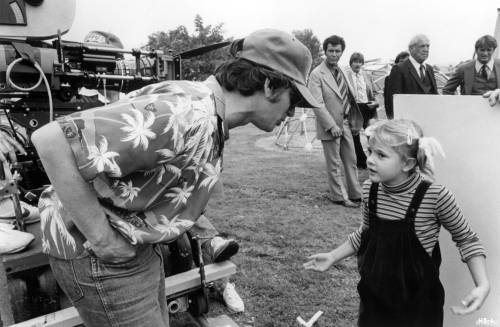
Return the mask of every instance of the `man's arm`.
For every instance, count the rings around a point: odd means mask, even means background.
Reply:
[[[57,122],[52,122],[35,131],[32,136],[32,141],[39,155],[48,176],[54,187],[61,202],[72,218],[74,223],[90,244],[97,256],[108,259],[119,258],[128,258],[135,255],[134,247],[121,236],[110,226],[103,210],[92,187],[81,175],[77,167],[70,147]]]
[[[464,73],[462,68],[458,68],[454,74],[452,76],[447,82],[442,91],[443,94],[448,95],[454,95],[456,90],[458,86],[463,84],[464,77]]]
[[[387,102],[385,105],[386,114],[388,119],[393,119],[394,117],[393,98],[394,94],[403,94],[403,75],[398,65],[394,65],[391,70],[387,83]]]
[[[308,87],[311,93],[321,106],[318,108],[313,108],[315,114],[322,128],[326,131],[330,130],[333,128],[338,128],[336,123],[332,116],[328,111],[325,106],[325,102],[323,98],[320,76],[317,72],[313,71],[310,76],[308,84]]]

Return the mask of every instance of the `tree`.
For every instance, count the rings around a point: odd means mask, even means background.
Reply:
[[[312,68],[316,67],[318,65],[323,61],[320,55],[321,51],[321,44],[317,37],[316,37],[311,29],[305,29],[303,30],[296,30],[291,33],[300,41],[310,50],[312,57],[313,61]]]
[[[161,50],[167,53],[171,51],[175,54],[180,54],[186,51],[208,45],[221,42],[226,41],[223,34],[223,23],[219,23],[213,27],[210,25],[205,26],[201,15],[196,15],[194,21],[195,33],[190,35],[185,26],[181,25],[175,29],[167,32],[157,32],[148,36],[147,48],[152,49]],[[203,80],[213,73],[216,67],[230,57],[229,53],[227,48],[222,48],[188,59],[182,59],[182,79],[193,80]]]

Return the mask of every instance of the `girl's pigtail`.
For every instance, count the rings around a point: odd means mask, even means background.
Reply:
[[[418,140],[418,149],[417,160],[419,168],[421,173],[427,176],[431,181],[434,180],[434,172],[435,168],[434,161],[434,156],[439,153],[444,159],[445,154],[441,145],[435,138],[431,137],[420,137]]]

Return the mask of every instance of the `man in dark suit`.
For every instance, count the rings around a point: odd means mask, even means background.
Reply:
[[[456,71],[448,81],[443,89],[443,94],[454,94],[460,85],[460,95],[482,95],[488,91],[500,88],[500,59],[493,59],[493,55],[497,47],[497,43],[494,37],[489,35],[484,35],[475,42],[475,55],[476,59],[467,62],[457,67]]]
[[[391,71],[388,81],[388,101],[385,107],[388,120],[394,118],[393,98],[394,94],[438,94],[436,82],[432,66],[425,63],[425,61],[428,57],[430,44],[429,39],[424,35],[417,35],[410,40],[409,47],[410,57],[406,60],[394,66]]]

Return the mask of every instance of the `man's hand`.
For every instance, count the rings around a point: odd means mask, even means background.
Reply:
[[[111,227],[108,234],[100,243],[92,244],[87,241],[84,245],[88,251],[92,252],[99,258],[109,262],[118,263],[128,261],[136,255],[136,248],[131,244],[122,236],[116,231]]]
[[[27,155],[24,149],[13,137],[6,133],[0,130],[0,161],[4,162],[9,161],[16,164],[17,160],[16,151],[18,151],[24,155]]]
[[[483,97],[488,99],[490,106],[495,106],[496,104],[500,102],[500,89],[494,89],[496,90],[489,91],[483,94]]]
[[[343,129],[342,129],[337,126],[335,126],[331,128],[330,131],[333,137],[335,138],[339,137],[343,135]]]

